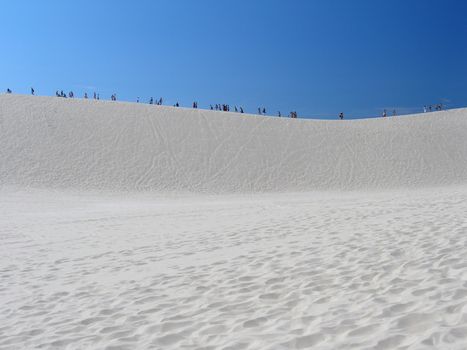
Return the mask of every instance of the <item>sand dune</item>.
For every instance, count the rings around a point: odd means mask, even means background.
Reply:
[[[47,349],[119,349],[219,349],[223,350],[340,349],[440,349],[463,350],[467,349],[467,109],[380,120],[332,121],[295,120],[114,102],[7,95],[0,97],[0,350]]]
[[[466,183],[467,176],[467,109],[456,110],[397,118],[341,121],[296,120],[127,103],[42,97],[3,95],[0,100],[0,185],[16,185],[32,187],[139,191],[224,193],[229,192],[296,191],[437,186]]]

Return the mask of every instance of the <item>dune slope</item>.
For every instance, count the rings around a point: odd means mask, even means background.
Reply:
[[[462,109],[405,117],[344,121],[295,120],[129,103],[14,95],[1,95],[0,100],[0,186],[101,190],[213,193],[306,191],[313,190],[343,190],[430,186],[464,184],[467,179],[467,109]]]

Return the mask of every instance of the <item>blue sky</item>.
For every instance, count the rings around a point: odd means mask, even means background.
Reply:
[[[444,103],[450,107],[467,106],[467,1],[461,0],[187,0],[120,1],[116,0],[44,1],[0,1],[0,90],[10,88],[19,93],[27,93],[32,85],[39,95],[53,95],[57,89],[72,90],[79,96],[97,90],[105,99],[115,92],[119,99],[131,101],[162,97],[167,104],[178,102],[186,107],[197,99],[201,108],[217,103],[243,106],[248,112],[255,112],[258,106],[265,106],[269,114],[298,110],[299,116],[334,118],[341,110],[349,117],[378,116],[384,108],[401,112],[420,111],[424,104]]]

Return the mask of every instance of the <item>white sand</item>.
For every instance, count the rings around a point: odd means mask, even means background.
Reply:
[[[265,191],[307,191],[312,190],[384,188],[463,184],[467,178],[467,109],[439,112],[409,117],[344,121],[327,121],[284,119],[219,112],[117,102],[7,95],[0,97],[0,186],[14,184],[27,187],[121,190],[183,191],[215,193]]]
[[[384,120],[340,121],[313,121],[287,120],[153,106],[10,95],[0,97],[0,349],[460,349],[467,349],[467,110],[460,110]]]

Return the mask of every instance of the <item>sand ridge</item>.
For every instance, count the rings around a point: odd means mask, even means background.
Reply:
[[[346,190],[424,187],[467,183],[467,109],[454,110],[404,117],[341,121],[299,120],[119,102],[12,95],[1,95],[0,100],[0,186],[13,185],[31,187],[90,190],[214,193],[280,192],[320,190]]]

